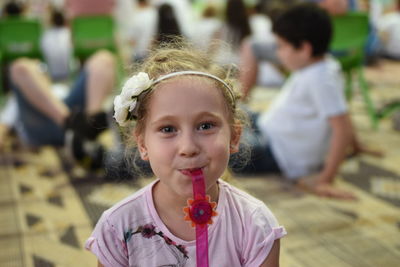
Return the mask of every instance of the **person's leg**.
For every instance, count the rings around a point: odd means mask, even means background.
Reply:
[[[110,94],[114,88],[116,69],[115,57],[109,52],[105,51],[99,51],[92,56],[87,62],[84,68],[77,78],[73,87],[65,102],[71,111],[71,115],[66,122],[66,128],[74,129],[74,131],[67,130],[66,137],[66,145],[72,156],[82,165],[87,168],[94,169],[103,167],[104,161],[104,149],[102,145],[95,141],[101,132],[108,128],[107,114],[103,110],[103,106],[106,99]]]
[[[116,72],[115,67],[116,64],[114,56],[109,52],[105,51],[99,51],[88,60],[83,71],[79,75],[69,94],[65,100],[65,102],[71,111],[71,115],[66,122],[66,128],[76,129],[80,136],[81,137],[93,140],[108,126],[107,115],[103,110],[103,106],[106,99],[113,90],[116,78],[115,77]]]
[[[270,146],[263,138],[261,134],[256,125],[259,113],[255,113],[248,111],[251,123],[251,127],[244,129],[242,136],[242,142],[243,144],[240,148],[238,153],[232,157],[232,159],[230,162],[230,166],[233,172],[241,174],[249,174],[272,173],[279,173],[281,172],[274,155]],[[242,159],[240,158],[243,154],[250,157],[247,159]]]
[[[29,102],[32,107],[54,121],[57,125],[62,126],[65,120],[69,115],[69,110],[67,106],[53,95],[51,91],[51,85],[50,81],[42,71],[41,71],[37,61],[26,59],[19,59],[12,63],[10,70],[10,74],[12,82],[26,102]]]
[[[85,71],[88,75],[86,89],[87,93],[86,102],[86,113],[90,116],[102,111],[105,100],[110,94],[114,88],[116,80],[116,61],[114,56],[112,53],[105,50],[102,50],[93,55],[87,62],[85,66]]]
[[[115,80],[115,60],[111,53],[103,51],[99,51],[89,59],[85,69],[78,78],[69,96],[65,99],[65,103],[55,97],[52,92],[50,80],[46,76],[41,70],[37,61],[29,59],[19,59],[12,63],[10,70],[10,75],[18,100],[19,105],[23,112],[24,125],[30,125],[33,127],[27,127],[28,133],[36,131],[40,126],[54,123],[50,128],[61,128],[56,131],[59,132],[66,128],[72,128],[79,131],[84,135],[91,127],[85,118],[77,119],[81,122],[76,122],[76,117],[72,118],[71,110],[76,110],[82,113],[82,118],[87,114],[99,117],[103,126],[105,119],[105,114],[97,115],[102,109],[105,98],[109,95],[113,88]],[[92,140],[98,133],[97,128],[95,133],[89,133]]]
[[[41,71],[36,61],[25,59],[19,59],[10,66],[11,87],[16,97],[18,110],[19,132],[21,138],[24,143],[35,146],[48,145],[54,145],[59,146],[63,145],[64,139],[63,122],[69,113],[68,107],[63,103],[52,95],[49,82],[45,76]]]
[[[267,144],[263,144],[259,143],[259,145],[251,145],[250,150],[250,157],[247,161],[244,160],[238,164],[232,164],[231,168],[235,173],[242,174],[248,174],[252,175],[255,174],[269,174],[274,173],[278,174],[282,172],[281,171],[277,163],[274,155],[269,145]]]

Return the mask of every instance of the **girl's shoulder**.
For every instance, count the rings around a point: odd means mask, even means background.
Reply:
[[[264,202],[257,198],[251,195],[244,190],[239,188],[224,181],[222,180],[219,181],[222,199],[220,199],[227,203],[223,203],[228,207],[241,210],[246,213],[253,213],[258,210],[263,209],[268,209]]]
[[[147,199],[149,194],[151,195],[151,189],[155,182],[154,181],[125,198],[121,200],[105,211],[103,214],[108,220],[114,221],[118,221],[122,218],[130,215],[134,213],[138,213],[145,212],[147,213],[146,208]]]
[[[224,219],[235,223],[236,224],[241,224],[252,229],[251,231],[259,231],[269,233],[274,229],[280,229],[278,221],[273,213],[264,202],[251,195],[243,190],[223,181],[219,181],[220,185],[220,196],[221,200],[218,205],[223,205],[222,209],[224,214]]]

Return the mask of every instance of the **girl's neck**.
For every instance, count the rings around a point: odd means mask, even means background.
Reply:
[[[182,209],[187,205],[187,201],[189,198],[181,196],[173,192],[165,192],[165,188],[161,189],[160,186],[160,181],[154,185],[152,194],[153,196],[154,205],[156,206],[157,212],[165,210],[166,211],[175,211],[179,212],[183,214]],[[214,183],[216,184],[212,186],[207,190],[206,194],[210,196],[211,201],[218,203],[219,189],[218,183]],[[193,199],[193,196],[189,197]]]
[[[172,234],[184,240],[190,241],[195,239],[195,232],[193,227],[186,221],[184,221],[184,216],[183,208],[188,205],[187,202],[188,198],[185,198],[173,193],[167,193],[160,189],[160,181],[154,185],[152,194],[153,196],[153,200],[156,211],[162,221]],[[218,202],[219,187],[217,183],[206,192],[210,195],[211,201]]]

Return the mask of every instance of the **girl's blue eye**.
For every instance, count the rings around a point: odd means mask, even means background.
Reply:
[[[200,124],[199,129],[200,130],[209,130],[209,129],[213,128],[214,124],[212,123],[207,122],[209,123],[204,123]]]
[[[175,128],[171,126],[164,126],[166,127],[161,127],[160,130],[162,133],[171,133],[175,131]]]

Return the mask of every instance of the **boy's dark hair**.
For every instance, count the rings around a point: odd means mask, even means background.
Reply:
[[[302,4],[297,4],[289,8],[279,16],[278,16],[273,25],[273,32],[290,43],[296,48],[299,48],[303,42],[310,42],[312,49],[312,57],[320,56],[324,54],[328,51],[332,35],[332,26],[330,17],[327,12],[315,4],[313,3],[300,3]]]

